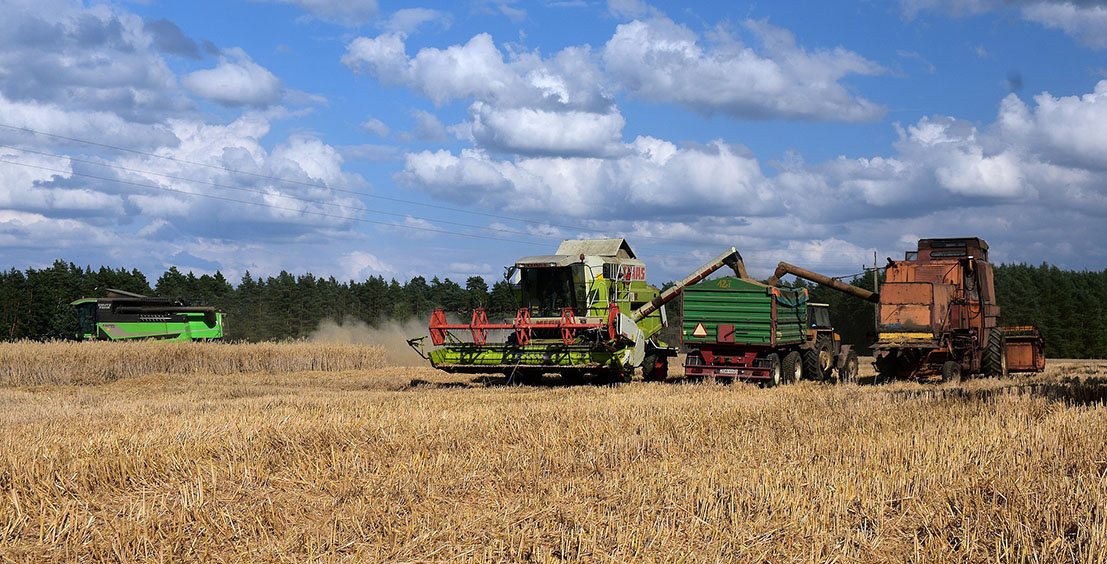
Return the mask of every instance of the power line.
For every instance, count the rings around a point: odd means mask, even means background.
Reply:
[[[240,174],[273,181],[290,183],[343,193],[395,202],[499,219],[534,224],[536,220],[469,210],[454,207],[415,201],[332,187],[322,184],[245,171],[158,154],[94,141],[50,133],[23,127],[0,123],[0,127],[9,129],[93,146],[166,160],[174,162],[213,169],[236,174]],[[636,235],[640,238],[674,243],[687,246],[698,246],[702,243],[669,238],[644,235]],[[554,227],[582,231],[594,231],[594,228],[557,224],[542,220],[540,223]]]
[[[178,193],[190,196],[195,196],[218,200],[319,216],[323,217],[381,225],[430,232],[505,242],[510,242],[538,246],[542,245],[536,242],[512,240],[500,238],[439,229],[378,221],[361,218],[344,216],[322,212],[306,210],[258,202],[254,202],[201,193],[197,193],[166,187],[69,171],[25,163],[16,162],[0,158],[0,162],[20,166],[61,174],[65,174],[145,188]]]
[[[279,192],[270,192],[229,185],[132,168],[64,155],[23,148],[0,143],[0,147],[4,147],[24,152],[102,167],[115,169],[138,174],[146,174],[180,181],[193,183],[268,196],[276,195],[285,198],[320,205],[397,217],[409,217],[431,222],[531,237],[544,239],[559,240],[561,238],[534,234],[521,231],[482,226],[429,218],[393,212],[388,212],[361,207],[299,197]]]
[[[323,184],[257,173],[204,163],[73,137],[41,131],[29,128],[0,123],[2,128],[119,151],[195,166],[279,182],[294,184],[340,193],[460,213],[531,224],[537,223],[565,229],[584,231],[597,231],[593,228],[553,223],[434,204],[333,187]],[[328,205],[399,217],[410,217],[426,221],[497,232],[520,235],[537,239],[559,240],[560,238],[507,229],[480,226],[403,214],[373,210],[285,195],[278,192],[281,197],[322,205]],[[23,151],[133,172],[158,176],[184,181],[249,192],[253,191],[243,188],[129,168],[0,144],[1,146]],[[449,231],[337,216],[331,216],[361,222],[404,227],[413,229],[504,241],[511,240],[492,237],[486,237]],[[683,247],[701,248],[704,241],[689,241],[675,238],[636,234],[634,238],[665,242]],[[163,189],[159,187],[66,171],[53,171],[62,174],[70,174],[150,188]],[[806,250],[802,253],[830,254],[839,252]],[[208,196],[203,194],[172,190],[185,194]],[[10,161],[2,161],[10,164],[34,166]],[[624,236],[630,233],[625,231],[613,231]],[[241,201],[253,205],[263,205],[253,202]],[[229,198],[221,198],[227,201],[239,202]],[[527,244],[538,245],[532,242],[518,241]],[[294,208],[276,208],[299,211]],[[265,195],[273,194],[257,191]]]
[[[370,220],[363,218],[344,216],[315,211],[224,197],[209,194],[190,192],[173,188],[89,174],[18,162],[0,158],[1,163],[57,173],[149,189],[177,193],[189,196],[196,196],[216,200],[300,213],[329,218],[428,232],[487,240],[518,243],[526,245],[543,246],[538,242],[514,240],[500,238],[447,230]],[[672,255],[659,255],[655,253],[650,253],[657,256],[668,258],[677,258]],[[830,268],[834,266],[827,264],[822,266]]]

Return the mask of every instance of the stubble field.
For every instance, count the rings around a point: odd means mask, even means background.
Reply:
[[[0,345],[0,561],[550,562],[1107,562],[1107,416],[1100,385],[1107,380],[1107,361],[1052,361],[1047,373],[1025,380],[975,380],[957,388],[905,383],[875,386],[833,386],[810,383],[771,389],[740,385],[635,382],[614,387],[568,386],[505,387],[492,380],[445,374],[422,367],[387,366],[383,349],[302,344],[268,346],[135,344],[122,353],[113,343]]]

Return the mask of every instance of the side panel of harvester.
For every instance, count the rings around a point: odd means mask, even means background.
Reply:
[[[771,287],[746,278],[725,277],[702,282],[685,289],[683,298],[682,343],[689,350],[684,373],[690,377],[712,377],[725,376],[769,380],[779,379],[779,367],[783,357],[798,350],[807,342],[807,290]]]

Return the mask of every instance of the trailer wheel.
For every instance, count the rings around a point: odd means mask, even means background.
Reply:
[[[821,334],[816,337],[814,345],[803,353],[803,370],[809,379],[820,381],[826,380],[831,374],[833,366],[833,356],[830,349],[831,339],[829,335]]]
[[[777,353],[770,353],[767,357],[770,370],[770,379],[765,383],[769,387],[775,387],[780,385],[782,377],[781,364],[779,356]]]
[[[846,361],[842,367],[838,369],[838,379],[839,383],[857,383],[859,376],[859,362],[857,352],[851,349],[847,355]]]
[[[962,371],[960,363],[951,360],[944,363],[941,370],[941,375],[943,383],[948,383],[957,384],[961,382],[962,378]]]
[[[992,328],[989,333],[989,337],[988,342],[982,354],[982,368],[985,376],[993,378],[1006,378],[1008,375],[1006,352],[1006,340],[1004,332],[997,328]]]
[[[786,354],[783,360],[782,367],[782,379],[785,384],[793,384],[797,383],[802,379],[804,367],[799,351],[793,351]]]

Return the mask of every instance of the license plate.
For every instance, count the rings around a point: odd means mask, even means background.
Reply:
[[[718,369],[717,372],[724,375],[739,375],[741,372],[737,369],[722,368],[724,369]]]

